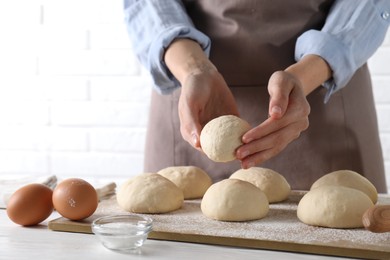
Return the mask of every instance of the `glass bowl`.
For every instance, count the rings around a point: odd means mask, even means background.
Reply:
[[[100,240],[105,247],[111,250],[122,252],[137,252],[144,243],[147,238],[149,233],[152,229],[153,220],[149,217],[138,215],[116,215],[110,216],[101,217],[93,221],[92,226],[92,231]]]

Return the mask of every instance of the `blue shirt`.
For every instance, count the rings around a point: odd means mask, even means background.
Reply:
[[[328,62],[333,72],[333,77],[322,85],[327,89],[326,102],[331,94],[345,86],[358,68],[362,66],[374,53],[383,41],[390,23],[390,0],[336,0],[332,7],[324,25],[321,30],[310,30],[304,33],[296,40],[295,57],[296,61],[309,54],[314,54],[322,57]],[[150,71],[156,90],[162,94],[169,94],[181,85],[169,71],[163,60],[165,50],[175,38],[189,38],[198,42],[208,56],[210,51],[210,39],[204,34],[195,28],[181,1],[177,0],[124,0],[125,20],[133,49],[142,64]]]

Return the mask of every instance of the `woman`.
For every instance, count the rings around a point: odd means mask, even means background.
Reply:
[[[235,1],[231,0],[201,1],[127,1],[124,5],[129,34],[135,51],[141,62],[150,71],[158,93],[153,91],[145,156],[145,170],[154,172],[168,166],[179,165],[195,165],[204,169],[216,181],[227,177],[240,167],[247,168],[257,165],[273,169],[284,175],[294,189],[308,189],[313,182],[323,175],[334,170],[347,169],[357,171],[373,182],[379,192],[386,192],[383,161],[378,133],[376,115],[373,99],[369,72],[365,63],[380,45],[383,40],[389,25],[390,1],[355,1],[353,6],[347,0],[329,1],[261,1],[253,0]],[[223,114],[235,114],[248,121],[254,127],[242,137],[244,144],[237,151],[237,158],[242,162],[218,163],[210,161],[200,150],[199,134],[203,126],[212,119]]]

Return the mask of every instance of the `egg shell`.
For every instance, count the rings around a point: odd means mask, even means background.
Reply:
[[[38,224],[48,218],[51,214],[53,210],[52,197],[53,191],[48,187],[42,184],[33,183],[35,184],[29,184],[22,187],[15,191],[11,196],[7,204],[7,214],[10,219],[14,222],[20,225],[25,226],[30,226]]]
[[[53,203],[54,207],[62,216],[71,220],[80,220],[88,217],[94,213],[97,207],[98,203],[98,198],[97,193],[94,187],[90,184],[84,180],[76,178],[70,178],[65,180],[64,180],[57,185],[53,192]]]

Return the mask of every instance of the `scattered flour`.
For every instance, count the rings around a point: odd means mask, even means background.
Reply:
[[[386,233],[373,233],[362,228],[358,229],[337,229],[309,226],[299,221],[296,215],[297,205],[302,196],[302,192],[292,192],[288,200],[281,203],[271,204],[269,214],[264,218],[259,220],[246,222],[225,222],[212,220],[204,216],[200,209],[200,204],[201,200],[189,200],[185,201],[181,209],[165,214],[146,214],[154,220],[153,227],[153,232],[165,232],[211,236],[245,239],[251,239],[263,241],[284,242],[288,243],[314,245],[330,246],[357,249],[371,248],[390,253],[390,232]],[[101,202],[95,214],[96,216],[122,214],[127,212],[120,209],[116,202],[115,197]],[[390,204],[390,196],[381,196],[378,203],[383,204]]]

